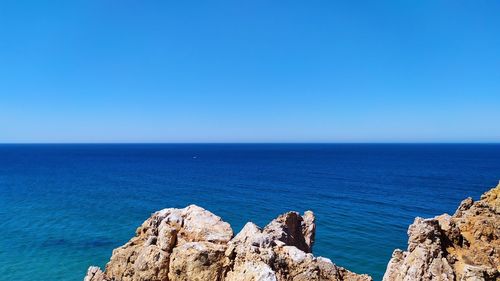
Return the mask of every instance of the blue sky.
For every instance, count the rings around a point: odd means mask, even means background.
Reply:
[[[441,1],[435,0],[391,1],[91,1],[6,1],[0,2],[0,142],[500,142],[500,1]]]

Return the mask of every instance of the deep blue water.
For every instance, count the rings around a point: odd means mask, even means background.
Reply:
[[[0,276],[6,280],[26,281],[37,280],[56,280],[81,281],[89,264],[104,266],[114,248],[124,243],[133,235],[136,228],[155,210],[197,204],[212,211],[230,223],[236,233],[249,219],[262,226],[279,214],[289,210],[303,211],[311,208],[316,213],[318,222],[315,254],[331,258],[335,263],[361,273],[368,273],[380,280],[393,249],[406,246],[406,229],[416,216],[430,217],[445,212],[453,212],[461,200],[468,196],[477,197],[500,180],[500,145],[470,145],[324,144],[298,144],[124,145],[0,145]]]

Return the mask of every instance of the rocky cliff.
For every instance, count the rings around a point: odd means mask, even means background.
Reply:
[[[407,251],[395,250],[389,263],[383,281],[422,280],[461,280],[465,281],[494,280],[500,280],[500,184],[482,195],[480,200],[475,202],[470,198],[464,199],[453,216],[444,214],[431,219],[416,218],[414,222],[408,229],[408,246]]]
[[[369,276],[356,274],[335,265],[328,259],[311,255],[315,231],[315,216],[309,211],[302,216],[295,212],[291,212],[281,215],[262,229],[249,221],[234,238],[230,225],[217,216],[195,205],[182,209],[166,209],[156,212],[137,229],[135,237],[121,247],[114,250],[111,258],[104,272],[96,267],[90,267],[84,281],[103,281],[107,280],[126,281],[196,281],[215,280],[238,281],[283,281],[292,280],[296,281],[319,280],[331,281],[350,280],[372,280]]]
[[[326,258],[315,257],[311,254],[314,241],[315,217],[310,210],[303,215],[293,212],[281,215],[262,229],[250,222],[234,237],[230,226],[219,217],[197,206],[192,205],[183,209],[166,209],[156,212],[137,229],[135,237],[121,247],[115,249],[105,271],[95,267],[90,267],[84,281],[203,281],[207,280],[242,281],[298,281],[315,280],[330,281],[353,280],[372,280],[369,276],[356,274],[334,264]],[[500,280],[500,184],[484,194],[476,203],[470,198],[465,199],[453,216],[445,214],[431,219],[416,218],[408,231],[408,247],[407,251],[395,250],[384,274],[384,281],[449,280],[463,281]]]

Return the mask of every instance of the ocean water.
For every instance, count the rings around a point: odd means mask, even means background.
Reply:
[[[114,248],[128,241],[138,226],[154,211],[168,207],[183,207],[189,204],[197,204],[215,213],[231,224],[236,233],[249,220],[262,226],[281,213],[291,210],[304,211],[310,209],[316,213],[318,225],[314,252],[356,272],[370,274],[379,281],[394,248],[406,248],[406,229],[416,216],[428,217],[454,211],[462,199],[468,196],[478,198],[482,192],[497,184],[500,177],[500,145],[444,144],[434,145],[358,144],[122,144],[118,145],[0,145],[0,275],[3,280],[29,281],[36,280],[56,280],[81,281],[89,265],[104,266]]]

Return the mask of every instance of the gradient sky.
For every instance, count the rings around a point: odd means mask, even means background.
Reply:
[[[500,1],[419,0],[397,1],[120,1],[6,1],[0,2],[0,142],[500,142]]]

